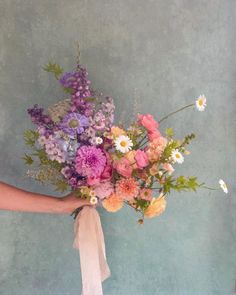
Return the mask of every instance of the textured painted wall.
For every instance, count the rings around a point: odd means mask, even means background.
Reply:
[[[56,194],[49,188],[43,187],[23,178],[25,168],[20,158],[25,150],[22,138],[23,131],[32,125],[24,110],[35,103],[47,106],[63,97],[59,87],[52,77],[40,69],[49,59],[60,62],[62,66],[68,70],[73,66],[76,58],[76,41],[80,41],[82,61],[88,68],[94,88],[114,97],[117,107],[117,120],[128,121],[135,109],[153,113],[157,118],[190,102],[202,92],[208,97],[208,107],[204,113],[191,111],[180,114],[162,125],[163,129],[173,125],[177,136],[182,136],[191,131],[197,132],[198,137],[190,149],[192,154],[184,163],[179,173],[195,174],[211,185],[217,184],[218,178],[222,177],[228,182],[230,193],[226,196],[222,192],[201,191],[197,193],[173,194],[169,199],[167,210],[161,217],[146,222],[144,226],[139,226],[132,211],[128,207],[115,215],[100,211],[106,239],[108,259],[113,276],[104,283],[104,295],[234,295],[236,273],[235,269],[236,255],[235,147],[236,143],[235,105],[236,89],[235,85],[236,11],[236,2],[232,0],[121,0],[117,1],[97,0],[0,0],[0,180],[28,190]],[[73,234],[72,229],[73,222],[70,217],[35,214],[0,212],[0,295],[68,295],[79,294],[81,289],[78,253],[72,249]]]

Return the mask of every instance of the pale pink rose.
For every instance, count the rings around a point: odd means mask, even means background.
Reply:
[[[130,164],[129,160],[126,158],[121,158],[121,159],[115,162],[114,162],[113,166],[117,171],[119,174],[123,176],[128,178],[131,177],[131,176],[133,169],[131,165]]]
[[[161,137],[161,133],[157,130],[153,131],[155,132],[148,132],[148,137],[149,141],[152,141],[160,137]]]
[[[149,201],[153,200],[152,199],[152,190],[147,188],[142,188],[144,189],[141,189],[139,194],[141,199]]]
[[[144,127],[149,131],[147,132],[155,132],[158,127],[158,123],[155,120],[151,114],[147,114],[143,115],[141,114],[139,115],[138,116],[138,123]]]
[[[174,171],[175,170],[171,164],[167,163],[163,163],[163,165],[162,165],[164,169],[168,172],[169,175],[171,175]]]
[[[135,158],[138,168],[142,169],[142,168],[146,167],[149,163],[148,158],[145,152],[141,150],[137,150],[135,156]]]
[[[105,182],[100,182],[99,184],[94,186],[93,188],[96,195],[99,199],[103,199],[108,197],[109,196],[114,192],[114,188],[113,184],[109,181],[103,181]]]

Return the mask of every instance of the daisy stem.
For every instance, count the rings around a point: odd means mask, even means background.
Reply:
[[[159,124],[171,116],[187,108],[191,107],[195,105],[194,103],[187,105],[175,111],[168,114],[162,118],[158,121]]]
[[[211,190],[218,190],[218,188],[213,188],[206,186],[200,186],[203,188]]]

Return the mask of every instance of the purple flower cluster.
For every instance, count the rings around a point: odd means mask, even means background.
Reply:
[[[39,126],[43,126],[48,125],[48,126],[53,125],[53,121],[51,119],[48,115],[44,114],[44,110],[43,108],[38,106],[38,104],[35,104],[33,108],[31,108],[27,109],[28,114],[31,116],[31,119],[33,123]]]

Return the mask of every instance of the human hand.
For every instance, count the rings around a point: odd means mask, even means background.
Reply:
[[[73,212],[77,209],[84,206],[92,206],[88,199],[82,199],[77,197],[72,193],[71,193],[61,199],[62,201],[63,206],[62,207],[63,213],[71,213]]]

